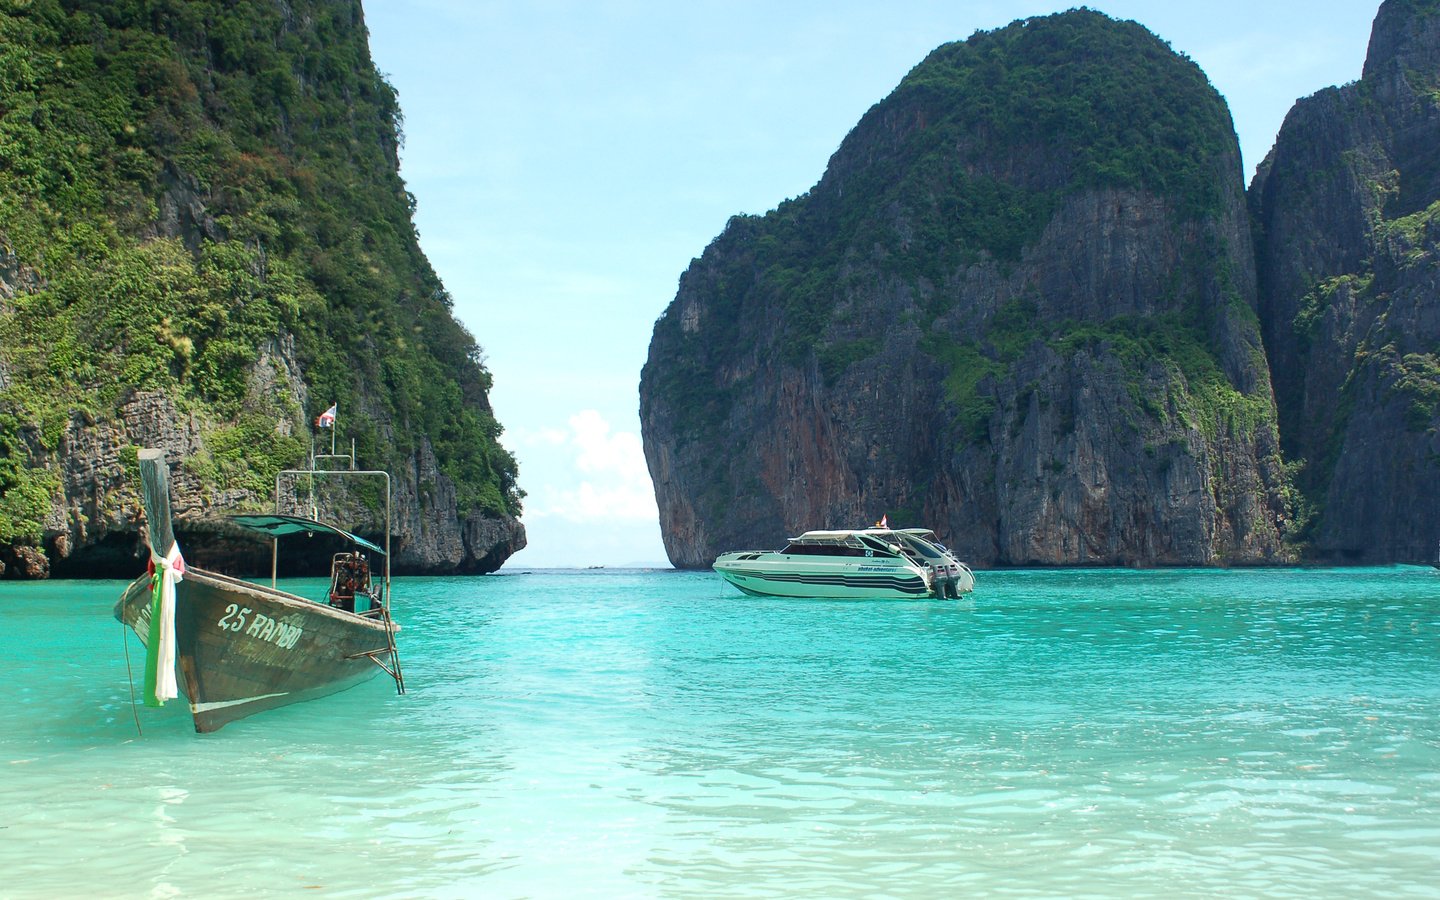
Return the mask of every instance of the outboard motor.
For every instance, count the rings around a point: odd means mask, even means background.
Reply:
[[[952,580],[942,564],[931,565],[931,578],[932,592],[937,599],[945,599],[949,596],[959,596],[953,592]]]

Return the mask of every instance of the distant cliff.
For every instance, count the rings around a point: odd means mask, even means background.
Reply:
[[[1295,481],[1305,495],[1305,526],[1298,536],[1312,558],[1345,562],[1430,561],[1440,534],[1440,4],[1432,0],[1387,0],[1376,16],[1362,79],[1345,87],[1325,89],[1295,104],[1251,186],[1265,339],[1272,368],[1286,456],[1304,463]]]
[[[356,439],[361,463],[391,469],[396,478],[396,563],[401,571],[490,572],[524,544],[515,461],[500,445],[477,343],[451,315],[449,297],[417,245],[410,198],[397,172],[401,113],[394,92],[373,68],[359,0],[32,0],[0,12],[0,569],[6,576],[129,575],[138,570],[135,449],[153,445],[170,451],[182,541],[194,537],[192,562],[236,553],[205,524],[217,511],[269,508],[275,471],[304,462],[314,416],[338,400],[342,440]]]
[[[1292,509],[1258,320],[1254,259],[1236,141],[1226,106],[1199,69],[1139,25],[1080,10],[1024,21],[938,48],[856,124],[813,189],[762,217],[736,217],[683,275],[677,295],[657,324],[641,379],[641,424],[668,554],[680,566],[706,566],[722,550],[773,546],[805,528],[864,526],[887,513],[892,523],[933,526],[965,558],[981,565],[1262,563],[1290,559],[1284,539]]]

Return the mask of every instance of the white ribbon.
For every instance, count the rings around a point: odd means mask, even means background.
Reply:
[[[161,580],[160,587],[158,633],[158,646],[149,649],[156,654],[157,665],[154,695],[158,702],[176,698],[178,693],[175,671],[176,639],[175,632],[175,612],[176,584],[183,579],[185,564],[177,542],[172,542],[171,549],[163,559],[157,556],[152,549],[151,559]]]

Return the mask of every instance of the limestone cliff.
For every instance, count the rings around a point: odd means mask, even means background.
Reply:
[[[1303,537],[1313,558],[1345,562],[1431,561],[1440,531],[1440,150],[1440,4],[1430,0],[1386,0],[1375,19],[1362,79],[1347,86],[1323,90],[1295,104],[1252,184],[1262,318],[1287,456],[1305,462],[1297,480],[1308,502]]]
[[[641,422],[668,554],[678,566],[706,566],[723,550],[771,546],[804,529],[864,526],[886,514],[893,524],[933,526],[963,557],[982,565],[1259,563],[1287,558],[1282,539],[1288,508],[1271,391],[1255,311],[1255,275],[1237,146],[1226,106],[1200,71],[1140,26],[1083,10],[1018,23],[937,49],[857,123],[812,191],[761,217],[736,217],[683,275],[675,299],[657,322],[641,380]]]
[[[220,511],[269,508],[275,471],[305,462],[313,417],[338,400],[344,443],[355,438],[362,464],[390,469],[395,477],[396,565],[401,572],[491,572],[525,543],[514,459],[497,441],[500,431],[488,401],[490,379],[475,341],[451,315],[449,297],[420,250],[398,164],[400,111],[394,92],[373,68],[359,0],[30,0],[0,12],[0,573],[10,577],[61,575],[130,576],[139,569],[135,449],[163,447],[172,460],[178,531],[192,561],[229,560],[249,567],[250,553],[208,524]]]

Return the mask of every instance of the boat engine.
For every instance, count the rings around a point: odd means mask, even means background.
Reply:
[[[938,599],[945,599],[949,597],[958,597],[959,595],[953,580],[942,565],[933,565],[931,569],[931,583],[934,596]]]
[[[375,608],[378,592],[372,585],[369,563],[365,556],[358,552],[337,553],[332,559],[332,580],[329,596],[330,605],[348,612],[356,612],[356,599],[358,595],[367,598],[371,609]]]

